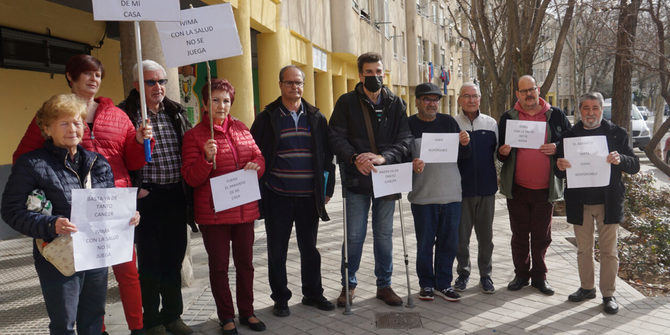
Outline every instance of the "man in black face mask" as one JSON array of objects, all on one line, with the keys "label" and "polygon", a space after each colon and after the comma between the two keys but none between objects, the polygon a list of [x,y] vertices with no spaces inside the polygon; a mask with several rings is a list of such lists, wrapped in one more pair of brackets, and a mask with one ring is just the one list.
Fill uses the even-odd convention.
[{"label": "man in black face mask", "polygon": [[[396,201],[400,194],[374,199],[372,190],[371,171],[376,171],[375,165],[394,164],[408,160],[409,148],[412,137],[409,129],[405,102],[383,86],[383,77],[384,73],[381,54],[371,52],[362,54],[358,59],[359,82],[354,90],[343,95],[337,101],[329,123],[331,149],[336,154],[340,167],[342,184],[347,210],[348,279],[344,274],[344,259],[342,259],[342,286],[348,280],[350,301],[352,301],[357,283],[356,274],[360,263],[363,244],[367,230],[368,212],[372,204],[372,225],[374,240],[375,271],[377,291],[376,297],[393,306],[401,306],[402,299],[391,290],[393,216]],[[338,306],[343,307],[347,301],[344,287],[337,301]]]}]

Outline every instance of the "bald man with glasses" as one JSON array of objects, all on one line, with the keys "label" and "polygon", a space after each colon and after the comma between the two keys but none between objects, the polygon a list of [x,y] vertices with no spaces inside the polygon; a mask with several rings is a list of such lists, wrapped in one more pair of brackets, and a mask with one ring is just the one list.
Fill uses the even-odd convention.
[{"label": "bald man with glasses", "polygon": [[[518,100],[512,109],[504,113],[500,118],[498,158],[503,162],[500,178],[500,192],[506,196],[512,233],[511,246],[516,277],[508,284],[508,290],[514,291],[519,290],[530,283],[544,295],[553,295],[554,291],[546,279],[547,268],[545,262],[545,254],[551,242],[551,223],[554,201],[563,197],[563,184],[553,173],[553,169],[556,164],[555,156],[557,144],[562,137],[563,133],[570,129],[571,125],[563,112],[538,96],[539,92],[535,79],[528,74],[519,78],[516,94]],[[518,120],[542,122],[547,124],[544,144],[537,149],[513,148],[506,143],[505,134],[508,120]]]}]

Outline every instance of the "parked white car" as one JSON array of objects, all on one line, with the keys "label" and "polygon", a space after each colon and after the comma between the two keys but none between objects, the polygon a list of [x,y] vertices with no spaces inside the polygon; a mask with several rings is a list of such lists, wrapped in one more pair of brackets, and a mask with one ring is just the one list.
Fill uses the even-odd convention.
[{"label": "parked white car", "polygon": [[[631,126],[633,143],[633,147],[636,147],[644,151],[644,147],[650,142],[650,130],[647,125],[645,120],[638,109],[635,105],[631,105]],[[611,120],[611,102],[606,101],[603,106],[603,118]]]},{"label": "parked white car", "polygon": [[645,120],[646,120],[653,115],[652,114],[650,110],[645,106],[637,106],[638,109]]}]

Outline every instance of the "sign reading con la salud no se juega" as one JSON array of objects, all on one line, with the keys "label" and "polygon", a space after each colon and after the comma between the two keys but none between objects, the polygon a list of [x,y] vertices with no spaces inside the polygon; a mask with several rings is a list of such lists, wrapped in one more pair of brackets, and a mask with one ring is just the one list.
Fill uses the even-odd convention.
[{"label": "sign reading con la salud no se juega", "polygon": [[180,22],[158,22],[156,23],[167,67],[175,67],[217,59],[221,59],[241,55],[242,49],[230,2],[224,4],[207,6],[182,10],[180,16]]}]

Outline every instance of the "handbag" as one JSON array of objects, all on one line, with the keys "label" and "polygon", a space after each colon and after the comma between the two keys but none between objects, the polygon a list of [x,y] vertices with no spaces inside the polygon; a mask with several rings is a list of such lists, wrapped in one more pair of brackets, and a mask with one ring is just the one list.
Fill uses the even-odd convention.
[{"label": "handbag", "polygon": [[[46,242],[42,239],[35,239],[35,243],[38,250],[46,260],[52,264],[58,271],[65,276],[71,276],[75,273],[72,236],[68,235],[61,235],[57,237],[50,242]],[[46,197],[42,190],[37,189],[32,191],[28,197],[26,204],[28,210],[47,215],[51,215],[52,208],[52,204]],[[90,174],[86,177],[85,188],[91,188]]]}]

